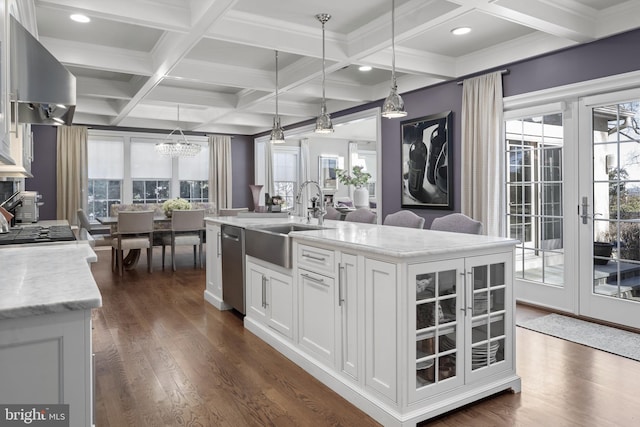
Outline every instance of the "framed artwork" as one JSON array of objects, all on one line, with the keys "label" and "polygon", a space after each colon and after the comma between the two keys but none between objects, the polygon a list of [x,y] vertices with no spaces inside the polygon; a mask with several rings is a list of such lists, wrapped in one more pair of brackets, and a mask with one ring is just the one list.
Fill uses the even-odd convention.
[{"label": "framed artwork", "polygon": [[338,182],[336,174],[336,169],[339,168],[338,162],[339,160],[338,156],[319,156],[318,173],[318,181],[323,191],[333,191],[337,190],[338,186]]},{"label": "framed artwork", "polygon": [[452,111],[401,122],[402,160],[402,207],[413,208],[444,209],[452,209],[452,191],[451,168],[449,164],[450,151]]}]

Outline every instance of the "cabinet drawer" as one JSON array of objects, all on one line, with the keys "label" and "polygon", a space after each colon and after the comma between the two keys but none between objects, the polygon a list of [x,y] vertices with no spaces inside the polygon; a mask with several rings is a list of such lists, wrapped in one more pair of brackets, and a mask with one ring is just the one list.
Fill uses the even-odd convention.
[{"label": "cabinet drawer", "polygon": [[328,250],[306,245],[298,245],[298,263],[300,267],[304,268],[333,277],[335,276],[334,267],[334,257],[335,255],[333,250]]}]

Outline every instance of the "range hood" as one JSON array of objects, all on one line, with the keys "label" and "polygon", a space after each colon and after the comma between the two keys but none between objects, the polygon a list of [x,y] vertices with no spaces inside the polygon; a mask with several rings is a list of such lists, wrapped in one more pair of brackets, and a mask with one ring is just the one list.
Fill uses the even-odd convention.
[{"label": "range hood", "polygon": [[76,103],[76,78],[34,37],[11,15],[10,25],[11,41],[10,59],[11,73],[11,86],[9,90],[11,95],[13,119],[21,123],[60,125],[64,124],[71,125]]}]

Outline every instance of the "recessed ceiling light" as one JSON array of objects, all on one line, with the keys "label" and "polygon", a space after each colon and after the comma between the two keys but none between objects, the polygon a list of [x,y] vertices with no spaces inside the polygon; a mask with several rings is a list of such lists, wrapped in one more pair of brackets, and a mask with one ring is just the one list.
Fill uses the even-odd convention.
[{"label": "recessed ceiling light", "polygon": [[451,33],[455,35],[463,35],[469,33],[471,30],[471,28],[467,27],[459,27],[451,30]]},{"label": "recessed ceiling light", "polygon": [[90,18],[88,16],[80,14],[74,14],[70,15],[70,17],[73,21],[81,23],[86,23],[90,22]]},{"label": "recessed ceiling light", "polygon": [[362,65],[359,67],[359,71],[364,71],[362,72],[371,71],[372,69],[372,67],[367,65]]}]

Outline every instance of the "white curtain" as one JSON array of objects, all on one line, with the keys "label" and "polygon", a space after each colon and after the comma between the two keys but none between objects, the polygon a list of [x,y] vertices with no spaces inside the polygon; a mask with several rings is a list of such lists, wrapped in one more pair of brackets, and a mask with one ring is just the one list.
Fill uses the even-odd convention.
[{"label": "white curtain", "polygon": [[502,77],[500,71],[465,80],[464,79],[461,124],[462,124],[461,159],[462,180],[461,209],[462,213],[482,222],[487,235],[498,236],[503,234],[503,209],[504,189],[502,183],[504,176],[504,151],[502,147],[503,106]]},{"label": "white curtain", "polygon": [[70,224],[77,224],[77,209],[86,208],[86,197],[84,193],[88,187],[88,178],[87,166],[88,162],[87,149],[88,128],[79,126],[59,126],[57,130],[57,173],[56,177],[57,191],[56,219],[67,219]]},{"label": "white curtain", "polygon": [[[311,180],[310,153],[310,145],[308,139],[305,138],[300,140],[301,158],[301,168],[300,172],[301,174],[300,185],[305,182]],[[298,215],[305,218],[307,203],[311,196],[309,186],[306,186],[300,197],[300,203],[297,208],[298,210]]]},{"label": "white curtain", "polygon": [[209,202],[214,203],[216,214],[221,209],[232,208],[232,163],[231,140],[231,136],[225,136],[209,135],[209,142],[210,163],[209,172]]}]

